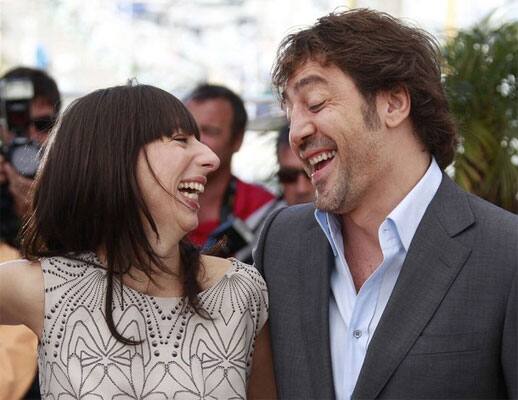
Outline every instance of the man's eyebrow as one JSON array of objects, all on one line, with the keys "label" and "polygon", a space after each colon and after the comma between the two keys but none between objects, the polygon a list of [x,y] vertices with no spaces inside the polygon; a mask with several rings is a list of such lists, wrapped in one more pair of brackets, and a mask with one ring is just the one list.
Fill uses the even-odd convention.
[{"label": "man's eyebrow", "polygon": [[[295,93],[299,92],[304,87],[315,84],[322,84],[327,85],[328,81],[320,75],[308,75],[295,83],[293,90]],[[289,102],[289,97],[285,89],[284,89],[281,94],[282,103]]]},{"label": "man's eyebrow", "polygon": [[294,87],[294,91],[296,92],[300,91],[303,87],[310,85],[317,84],[323,84],[327,85],[328,81],[321,76],[319,75],[310,75],[301,79],[297,82],[295,83]]}]

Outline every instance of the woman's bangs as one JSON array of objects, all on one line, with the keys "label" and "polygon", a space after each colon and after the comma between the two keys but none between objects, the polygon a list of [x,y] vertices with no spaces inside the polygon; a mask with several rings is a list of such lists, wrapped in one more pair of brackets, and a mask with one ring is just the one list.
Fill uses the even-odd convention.
[{"label": "woman's bangs", "polygon": [[180,131],[180,130],[185,134],[190,135],[194,135],[199,141],[200,135],[198,127],[193,117],[184,105],[180,103],[179,105],[173,114],[174,116],[174,125],[173,132]]},{"label": "woman's bangs", "polygon": [[[194,135],[198,140],[200,137],[198,127],[193,117],[184,105],[174,96],[160,89],[147,87],[149,91],[143,100],[149,105],[149,111],[143,113],[143,119],[147,120],[143,126],[146,138],[146,142],[150,142],[164,136],[168,137],[172,136],[175,132],[181,131],[185,134],[190,135]],[[155,118],[149,118],[152,114]]]}]

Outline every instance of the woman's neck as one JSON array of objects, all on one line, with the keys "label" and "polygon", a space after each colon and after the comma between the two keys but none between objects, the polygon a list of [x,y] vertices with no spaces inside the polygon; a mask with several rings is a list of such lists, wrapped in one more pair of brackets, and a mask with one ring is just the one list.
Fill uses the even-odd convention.
[{"label": "woman's neck", "polygon": [[[142,267],[131,265],[129,272],[122,277],[123,284],[135,290],[148,295],[164,297],[177,297],[182,295],[183,291],[183,285],[181,277],[181,266],[180,247],[178,242],[176,245],[166,247],[154,245],[153,250],[158,257],[162,264],[161,267],[157,265],[151,265],[148,271],[152,278],[150,279]],[[104,246],[96,251],[99,259],[103,265],[107,265],[107,256],[105,247]]]}]

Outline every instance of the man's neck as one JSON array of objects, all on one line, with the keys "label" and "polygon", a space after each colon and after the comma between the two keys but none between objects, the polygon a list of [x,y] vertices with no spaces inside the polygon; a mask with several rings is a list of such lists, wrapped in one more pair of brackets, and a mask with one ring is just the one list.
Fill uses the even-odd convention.
[{"label": "man's neck", "polygon": [[379,227],[390,213],[400,203],[425,175],[430,165],[431,157],[427,154],[418,154],[414,157],[410,156],[401,158],[404,162],[397,163],[391,168],[386,170],[386,173],[375,182],[372,183],[355,208],[341,216],[344,233],[361,231],[373,240],[378,240],[378,231]]},{"label": "man's neck", "polygon": [[397,165],[378,181],[371,185],[372,190],[368,191],[356,208],[341,216],[345,255],[357,290],[361,288],[368,277],[373,273],[383,260],[383,253],[379,242],[378,231],[380,226],[393,209],[403,200],[425,174],[429,166],[430,157],[419,156],[414,159],[406,159],[409,164]]},{"label": "man's neck", "polygon": [[231,166],[218,170],[216,173],[209,175],[207,184],[206,184],[204,193],[200,197],[200,209],[198,215],[200,224],[209,221],[219,220],[220,213],[225,194],[227,192],[230,181],[232,177],[230,167]]}]

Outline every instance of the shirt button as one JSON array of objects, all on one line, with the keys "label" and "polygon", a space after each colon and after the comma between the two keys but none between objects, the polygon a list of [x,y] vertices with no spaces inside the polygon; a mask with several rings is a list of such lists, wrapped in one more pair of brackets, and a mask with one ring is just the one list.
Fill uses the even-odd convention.
[{"label": "shirt button", "polygon": [[362,331],[360,330],[354,330],[353,333],[353,337],[357,339],[359,339],[362,335]]}]

